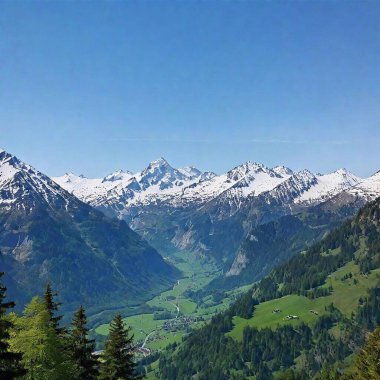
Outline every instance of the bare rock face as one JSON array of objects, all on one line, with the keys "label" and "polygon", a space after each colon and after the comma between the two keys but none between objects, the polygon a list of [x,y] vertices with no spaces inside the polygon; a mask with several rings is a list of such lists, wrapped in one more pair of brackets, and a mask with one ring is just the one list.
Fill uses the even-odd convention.
[{"label": "bare rock face", "polygon": [[226,277],[235,276],[239,275],[246,267],[248,265],[249,261],[248,257],[247,256],[243,250],[239,250],[229,270],[226,274]]}]

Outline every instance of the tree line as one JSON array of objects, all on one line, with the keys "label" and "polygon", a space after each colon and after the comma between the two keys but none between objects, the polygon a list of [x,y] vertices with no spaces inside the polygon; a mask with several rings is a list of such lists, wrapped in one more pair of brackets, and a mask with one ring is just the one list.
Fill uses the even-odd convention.
[{"label": "tree line", "polygon": [[[63,328],[60,323],[62,318],[58,313],[60,304],[56,300],[57,295],[48,283],[43,297],[34,297],[24,310],[20,316],[13,312],[14,302],[6,301],[6,287],[0,282],[0,379],[45,380],[105,380],[136,379],[141,378],[136,372],[133,338],[130,329],[125,326],[120,314],[116,315],[110,325],[108,337],[105,344],[105,349],[97,355],[95,351],[95,341],[89,338],[86,313],[84,307],[80,306],[73,316],[71,325]],[[4,274],[0,272],[0,280]]]}]

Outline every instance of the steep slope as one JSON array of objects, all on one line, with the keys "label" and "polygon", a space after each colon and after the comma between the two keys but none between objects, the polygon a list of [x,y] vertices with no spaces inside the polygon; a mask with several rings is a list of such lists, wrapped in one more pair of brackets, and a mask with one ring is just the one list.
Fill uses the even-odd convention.
[{"label": "steep slope", "polygon": [[82,303],[92,312],[99,310],[138,302],[143,298],[170,286],[178,274],[176,270],[165,262],[157,252],[128,227],[124,221],[109,218],[99,211],[81,201],[58,185],[49,178],[3,150],[0,154],[0,249],[2,253],[0,257],[0,266],[8,273],[4,280],[8,284],[10,298],[17,300],[19,308],[32,295],[40,293],[48,281],[58,290],[66,308],[71,309]]},{"label": "steep slope", "polygon": [[207,326],[193,331],[179,347],[170,348],[160,358],[159,368],[162,379],[190,379],[195,377],[199,379],[245,379],[253,376],[260,379],[312,379],[318,373],[323,373],[330,378],[340,378],[347,365],[347,359],[363,344],[366,332],[374,329],[380,322],[380,198],[365,206],[355,217],[347,221],[305,252],[292,258],[289,262],[281,265],[253,287],[248,293],[239,299],[225,312],[214,317]]},{"label": "steep slope", "polygon": [[265,275],[275,266],[285,261],[295,254],[300,252],[322,238],[331,229],[339,223],[342,219],[339,215],[328,213],[324,214],[313,209],[301,214],[287,215],[268,223],[259,225],[251,230],[249,234],[243,241],[237,252],[235,259],[225,277],[239,276],[239,285],[250,283],[259,279]]},{"label": "steep slope", "polygon": [[[231,260],[226,262],[223,274],[212,281],[201,291],[196,294],[197,298],[204,297],[207,293],[211,293],[218,289],[228,290],[237,287],[249,284],[262,278],[266,275],[275,267],[319,241],[330,231],[348,217],[354,214],[358,209],[358,205],[347,204],[344,208],[333,209],[323,203],[319,205],[305,208],[301,212],[283,215],[266,222],[258,223],[245,233],[243,239],[238,240],[239,244],[231,245],[235,247],[235,252]],[[273,206],[272,214],[276,212],[276,206]],[[271,212],[267,211],[267,215]]]}]

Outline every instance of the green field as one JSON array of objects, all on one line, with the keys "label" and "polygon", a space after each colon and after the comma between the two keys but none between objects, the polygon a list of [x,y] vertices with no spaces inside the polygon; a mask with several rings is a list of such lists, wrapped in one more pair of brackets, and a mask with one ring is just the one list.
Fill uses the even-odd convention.
[{"label": "green field", "polygon": [[[123,320],[129,326],[130,326],[134,335],[136,340],[139,341],[145,339],[146,335],[159,328],[163,325],[164,321],[162,320],[153,320],[153,314],[142,314],[128,317]],[[96,333],[102,335],[108,335],[109,329],[109,324],[104,324],[96,328]]]},{"label": "green field", "polygon": [[[220,303],[216,304],[212,301],[212,297],[206,297],[199,308],[196,303],[190,299],[186,297],[184,293],[189,290],[197,291],[207,285],[210,281],[221,273],[213,262],[204,260],[191,253],[182,252],[175,255],[171,256],[170,260],[182,271],[183,277],[169,290],[164,292],[145,303],[151,308],[160,313],[165,311],[171,313],[170,318],[161,320],[154,320],[154,313],[147,313],[129,316],[124,319],[125,325],[130,326],[135,338],[136,343],[141,345],[149,334],[149,337],[146,343],[146,347],[153,351],[160,350],[169,344],[175,342],[179,342],[187,332],[188,328],[181,328],[175,331],[168,331],[163,328],[165,322],[175,320],[176,316],[186,316],[194,318],[202,317],[202,321],[194,321],[187,327],[196,328],[204,324],[212,315],[223,310],[227,309],[233,299],[242,292],[247,290],[249,287],[243,287],[239,289],[226,293],[226,296]],[[103,324],[95,328],[95,333],[104,336],[108,335],[109,329],[109,324]],[[178,314],[177,307],[180,309]]]},{"label": "green field", "polygon": [[[327,280],[323,287],[327,287],[331,285],[333,289],[332,294],[312,300],[304,296],[292,295],[288,295],[281,298],[261,303],[256,307],[253,318],[247,320],[239,317],[234,317],[234,329],[227,334],[236,339],[241,339],[243,335],[243,331],[246,326],[251,326],[259,328],[263,328],[267,327],[272,328],[286,324],[298,325],[302,322],[309,324],[313,323],[319,316],[325,314],[325,307],[332,303],[345,315],[350,316],[351,312],[356,310],[360,297],[364,297],[368,288],[375,286],[379,276],[380,270],[373,270],[370,275],[364,275],[360,274],[358,266],[350,262],[332,274]],[[292,320],[285,320],[284,318],[289,315],[296,315],[300,319]],[[351,272],[353,277],[342,281],[343,276]],[[310,310],[317,311],[318,315],[313,314]],[[282,310],[277,313],[272,312],[276,309]]]}]

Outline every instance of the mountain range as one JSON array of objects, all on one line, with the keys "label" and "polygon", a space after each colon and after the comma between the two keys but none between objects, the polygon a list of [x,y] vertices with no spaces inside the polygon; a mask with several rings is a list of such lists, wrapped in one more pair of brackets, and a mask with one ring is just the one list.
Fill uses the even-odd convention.
[{"label": "mountain range", "polygon": [[48,282],[57,290],[66,308],[72,309],[83,303],[93,313],[140,302],[171,286],[179,275],[179,271],[166,262],[161,255],[135,232],[130,229],[125,221],[109,217],[79,199],[65,190],[47,176],[5,151],[0,151],[0,248],[1,252],[0,259],[1,270],[6,272],[5,282],[9,289],[9,295],[21,307],[33,295],[41,293]]},{"label": "mountain range", "polygon": [[142,207],[158,203],[178,207],[201,205],[221,197],[237,203],[247,199],[263,195],[279,202],[306,205],[317,204],[331,198],[344,191],[371,199],[379,193],[380,173],[365,179],[356,176],[345,169],[340,169],[328,174],[314,174],[306,169],[295,173],[290,169],[283,166],[269,168],[262,164],[247,162],[221,175],[217,175],[212,172],[203,172],[191,166],[178,169],[173,168],[163,157],[152,162],[142,172],[134,173],[127,171],[119,170],[101,178],[91,179],[71,173],[67,173],[60,177],[53,177],[54,181],[80,199],[94,206],[110,209],[121,217],[129,218],[131,208],[138,206]]},{"label": "mountain range", "polygon": [[192,166],[175,169],[163,158],[153,161],[142,172],[135,173],[125,170],[119,170],[104,177],[92,179],[70,173],[57,177],[50,178],[7,152],[0,151],[0,263],[6,272],[11,297],[21,305],[33,294],[39,293],[49,280],[59,292],[68,308],[79,302],[86,303],[92,312],[135,303],[171,286],[181,274],[160,255],[170,256],[171,252],[185,250],[217,262],[224,275],[209,284],[209,288],[229,288],[258,280],[267,274],[273,267],[323,238],[327,232],[352,215],[364,204],[380,195],[380,172],[363,180],[343,168],[328,174],[315,174],[306,169],[296,172],[284,166],[270,168],[258,163],[246,162],[219,176],[212,172],[203,172]]},{"label": "mountain range", "polygon": [[[353,214],[367,202],[380,196],[380,171],[367,178],[361,178],[342,168],[327,174],[313,173],[306,169],[297,172],[284,166],[268,167],[259,163],[247,162],[219,175],[212,172],[203,172],[194,167],[173,168],[163,157],[152,162],[139,173],[119,170],[103,178],[92,179],[68,173],[60,177],[53,177],[54,181],[83,201],[110,215],[124,220],[161,252],[168,254],[174,250],[186,250],[216,260],[224,270],[223,284],[241,284],[245,276],[247,282],[261,278],[274,266],[323,237],[325,233]],[[277,241],[268,249],[267,239]],[[290,244],[278,244],[286,240]],[[278,248],[286,245],[286,250]]]}]

